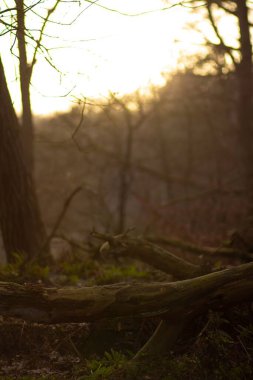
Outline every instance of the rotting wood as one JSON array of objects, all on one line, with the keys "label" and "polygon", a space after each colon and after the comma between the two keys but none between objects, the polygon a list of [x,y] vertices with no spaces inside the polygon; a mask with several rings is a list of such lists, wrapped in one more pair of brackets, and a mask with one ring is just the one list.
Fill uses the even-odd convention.
[{"label": "rotting wood", "polygon": [[141,260],[155,268],[172,275],[177,279],[184,279],[193,278],[204,274],[205,270],[201,266],[193,264],[183,259],[178,257],[167,250],[142,238],[132,238],[123,234],[122,235],[112,236],[94,232],[93,236],[108,243],[104,252],[107,250],[116,256],[130,257]]},{"label": "rotting wood", "polygon": [[101,286],[77,288],[46,288],[42,286],[28,284],[24,285],[2,282],[0,284],[0,314],[4,316],[17,317],[29,321],[44,323],[81,322],[118,317],[142,317],[159,316],[171,321],[177,321],[182,314],[190,318],[194,315],[198,315],[210,309],[217,309],[235,305],[242,302],[253,300],[253,262],[192,279],[170,283],[149,283],[118,284],[107,286]]}]

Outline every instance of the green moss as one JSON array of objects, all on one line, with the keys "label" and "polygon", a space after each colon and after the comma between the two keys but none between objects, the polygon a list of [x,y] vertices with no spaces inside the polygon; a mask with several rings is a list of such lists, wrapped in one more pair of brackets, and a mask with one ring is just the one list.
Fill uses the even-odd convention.
[{"label": "green moss", "polygon": [[35,260],[31,261],[27,261],[26,256],[18,253],[14,253],[13,256],[14,259],[12,263],[8,263],[7,265],[0,266],[0,279],[4,281],[34,281],[43,280],[41,281],[47,280],[49,275],[50,271],[49,267],[41,264]]},{"label": "green moss", "polygon": [[96,279],[96,283],[99,285],[108,284],[123,281],[128,281],[132,279],[144,279],[148,277],[149,277],[149,273],[145,271],[139,270],[135,265],[121,266],[110,265],[103,267],[100,272]]},{"label": "green moss", "polygon": [[94,261],[88,260],[69,260],[71,261],[66,261],[61,263],[59,267],[59,272],[60,272],[68,276],[70,276],[74,275],[79,277],[80,278],[85,278],[93,275],[97,272],[98,268],[98,264]]}]

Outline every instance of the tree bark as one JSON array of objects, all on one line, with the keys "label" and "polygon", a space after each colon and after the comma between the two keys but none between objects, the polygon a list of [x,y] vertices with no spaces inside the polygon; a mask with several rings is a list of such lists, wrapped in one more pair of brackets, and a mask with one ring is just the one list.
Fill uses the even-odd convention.
[{"label": "tree bark", "polygon": [[0,315],[16,317],[29,321],[44,323],[59,323],[93,321],[106,318],[127,317],[144,317],[159,316],[174,323],[184,316],[189,319],[199,315],[211,309],[221,309],[247,301],[253,300],[253,262],[233,268],[188,280],[171,283],[154,283],[118,284],[107,286],[102,286],[78,288],[65,288],[61,289],[51,288],[45,288],[39,285],[21,285],[13,283],[0,283]]},{"label": "tree bark", "polygon": [[239,95],[238,104],[239,134],[242,151],[242,154],[245,171],[246,185],[249,195],[250,205],[249,216],[252,217],[253,213],[253,137],[253,123],[252,119],[253,115],[253,104],[252,100],[253,96],[252,88],[252,49],[248,16],[247,0],[240,0],[236,2],[237,4],[237,14],[240,33],[240,43],[241,59],[237,69],[238,77]]},{"label": "tree bark", "polygon": [[0,110],[0,226],[2,233],[4,245],[6,252],[8,261],[12,260],[13,254],[18,252],[25,253],[29,259],[41,254],[41,249],[46,237],[44,226],[42,222],[33,179],[27,168],[25,163],[20,134],[20,128],[11,99],[6,82],[3,65],[0,58],[0,101],[1,105]]}]

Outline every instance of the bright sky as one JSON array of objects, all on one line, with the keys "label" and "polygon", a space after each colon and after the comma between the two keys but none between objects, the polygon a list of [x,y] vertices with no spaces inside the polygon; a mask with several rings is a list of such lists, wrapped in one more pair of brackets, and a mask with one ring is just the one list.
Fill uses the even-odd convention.
[{"label": "bright sky", "polygon": [[[197,49],[187,37],[189,33],[184,27],[188,18],[188,10],[179,6],[173,7],[168,10],[146,13],[138,16],[128,16],[107,10],[97,6],[102,5],[129,14],[134,14],[163,8],[174,1],[165,2],[161,0],[101,0],[92,5],[87,1],[64,2],[58,7],[46,29],[43,43],[49,50],[53,63],[59,72],[52,68],[46,61],[42,55],[38,55],[36,65],[33,72],[31,93],[33,110],[37,114],[43,114],[65,109],[71,106],[76,97],[97,97],[106,96],[110,90],[120,94],[132,92],[138,88],[145,88],[150,84],[162,84],[161,72],[168,71],[176,67],[180,53]],[[14,40],[13,36],[7,35],[1,38],[0,50],[4,61],[10,89],[16,109],[20,109],[20,97],[17,83],[15,79],[17,75],[17,58],[10,54],[10,47]],[[27,27],[33,29],[36,37],[36,30],[40,28],[41,18],[30,12],[27,17]],[[46,15],[45,11],[53,5],[55,1],[45,0],[34,8],[37,14]],[[67,24],[74,19],[80,14],[75,22],[71,25],[59,25],[58,22]],[[191,40],[197,45],[198,41],[191,36]],[[37,3],[33,1],[27,1],[26,5]]]}]

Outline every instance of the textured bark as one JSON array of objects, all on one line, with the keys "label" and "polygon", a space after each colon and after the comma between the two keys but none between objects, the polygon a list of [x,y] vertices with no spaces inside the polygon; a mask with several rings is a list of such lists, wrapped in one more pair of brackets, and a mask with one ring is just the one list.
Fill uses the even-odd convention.
[{"label": "textured bark", "polygon": [[35,257],[41,253],[42,245],[46,237],[45,230],[41,218],[33,180],[27,169],[24,158],[20,134],[20,128],[18,122],[8,89],[5,77],[3,66],[0,59],[0,164],[0,226],[8,261],[12,259],[13,253],[22,252],[26,254],[29,258]]},{"label": "textured bark", "polygon": [[218,309],[230,306],[253,299],[253,262],[233,268],[188,280],[171,283],[131,284],[118,284],[107,286],[102,286],[78,288],[51,289],[36,285],[22,285],[11,283],[0,283],[0,315],[18,317],[25,320],[43,323],[79,322],[92,321],[106,318],[125,317],[141,317],[160,316],[172,322],[178,322],[181,316],[191,318],[211,309]]}]

